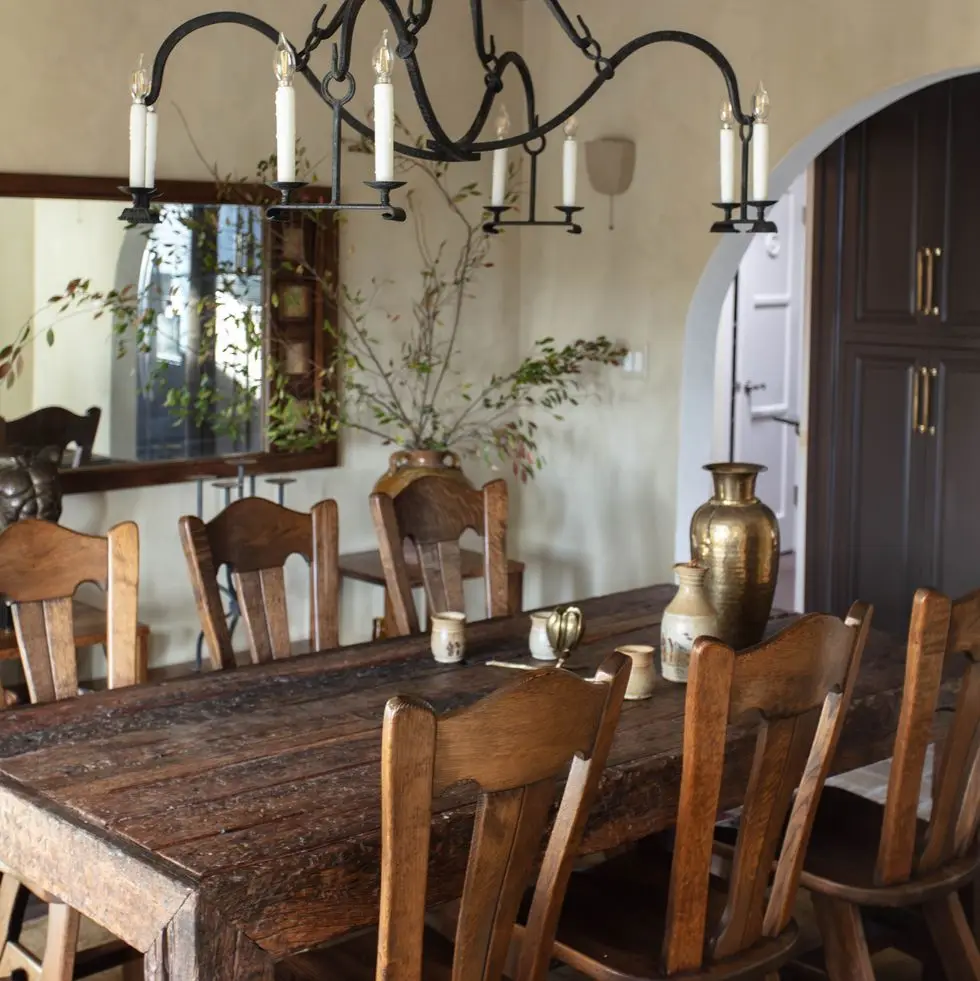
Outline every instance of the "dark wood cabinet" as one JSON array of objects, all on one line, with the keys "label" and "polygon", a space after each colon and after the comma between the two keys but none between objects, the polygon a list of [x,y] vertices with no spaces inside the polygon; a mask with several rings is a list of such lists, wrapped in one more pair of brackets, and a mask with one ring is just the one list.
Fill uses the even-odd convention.
[{"label": "dark wood cabinet", "polygon": [[980,505],[980,448],[975,434],[980,430],[980,184],[975,175],[980,172],[980,76],[969,76],[936,85],[894,104],[843,137],[818,159],[816,178],[807,551],[807,606],[843,612],[856,597],[874,603],[877,626],[904,632],[915,588],[932,585],[955,596],[980,586]]}]

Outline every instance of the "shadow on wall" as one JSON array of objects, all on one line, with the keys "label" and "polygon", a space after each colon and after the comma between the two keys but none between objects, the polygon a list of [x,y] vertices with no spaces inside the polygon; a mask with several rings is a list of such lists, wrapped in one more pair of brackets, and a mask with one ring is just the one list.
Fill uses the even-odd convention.
[{"label": "shadow on wall", "polygon": [[[705,480],[700,468],[711,458],[714,402],[714,360],[705,356],[706,351],[714,352],[721,310],[726,294],[749,243],[748,236],[724,235],[707,264],[692,298],[685,327],[680,404],[680,435],[677,471],[677,511],[675,521],[675,554],[680,562],[689,557],[689,518],[704,499]],[[855,125],[909,94],[946,79],[975,72],[978,68],[959,68],[919,78],[887,90],[856,104],[827,121],[794,146],[774,169],[771,180],[772,198],[778,199],[821,152]]]}]

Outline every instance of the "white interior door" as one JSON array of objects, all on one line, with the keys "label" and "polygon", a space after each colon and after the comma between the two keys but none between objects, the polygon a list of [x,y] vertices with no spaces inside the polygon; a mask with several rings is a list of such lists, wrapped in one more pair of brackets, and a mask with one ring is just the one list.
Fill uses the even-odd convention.
[{"label": "white interior door", "polygon": [[805,241],[804,235],[806,178],[803,174],[773,208],[772,216],[780,232],[755,236],[738,270],[735,337],[734,458],[738,461],[764,464],[769,470],[759,477],[759,497],[773,509],[779,521],[782,551],[787,553],[795,548],[797,492],[796,488],[800,409],[800,363],[803,332]]}]

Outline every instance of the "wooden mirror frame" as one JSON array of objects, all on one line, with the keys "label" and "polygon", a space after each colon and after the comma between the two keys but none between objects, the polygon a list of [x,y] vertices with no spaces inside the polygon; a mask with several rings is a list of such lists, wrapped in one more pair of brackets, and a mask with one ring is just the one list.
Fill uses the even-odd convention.
[{"label": "wooden mirror frame", "polygon": [[[61,469],[59,475],[63,493],[84,493],[176,483],[197,479],[237,477],[242,470],[246,476],[336,467],[339,459],[338,446],[335,439],[320,449],[296,452],[263,451],[193,459],[115,463],[76,469]],[[0,197],[11,197],[118,200],[121,212],[127,205],[127,200],[118,189],[128,183],[122,178],[14,173],[0,173]],[[161,203],[218,204],[215,185],[208,181],[161,180],[157,182]],[[338,235],[336,222],[325,226],[326,244],[326,272],[338,281]],[[259,184],[243,184],[257,203],[274,203],[278,198],[271,189]],[[299,200],[329,200],[330,188],[312,185],[298,195]],[[330,299],[318,294],[317,301],[323,304],[325,315],[335,321],[336,309]]]}]

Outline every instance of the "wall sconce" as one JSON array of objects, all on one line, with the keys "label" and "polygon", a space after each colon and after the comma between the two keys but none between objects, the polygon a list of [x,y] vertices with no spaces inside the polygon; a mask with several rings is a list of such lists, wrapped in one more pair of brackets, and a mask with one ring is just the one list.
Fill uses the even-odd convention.
[{"label": "wall sconce", "polygon": [[636,149],[635,144],[631,139],[616,137],[607,137],[591,141],[586,144],[586,165],[589,181],[594,190],[609,197],[609,228],[613,230],[613,198],[626,192],[631,185],[635,171]]}]

